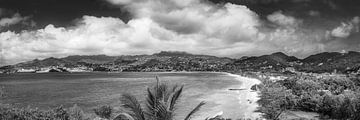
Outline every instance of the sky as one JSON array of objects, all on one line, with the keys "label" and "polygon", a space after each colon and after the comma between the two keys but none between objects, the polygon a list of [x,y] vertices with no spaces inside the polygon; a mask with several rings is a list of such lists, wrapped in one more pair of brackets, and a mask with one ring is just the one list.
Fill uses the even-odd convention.
[{"label": "sky", "polygon": [[360,17],[360,1],[356,0],[0,0],[0,65],[7,65],[37,59],[43,59],[49,57],[63,57],[71,55],[95,55],[102,54],[114,56],[121,55],[151,54],[161,51],[183,51],[195,54],[202,54],[236,58],[243,56],[254,56],[268,54],[275,52],[281,52],[301,58],[321,52],[343,52],[360,50],[360,35],[359,31]]}]

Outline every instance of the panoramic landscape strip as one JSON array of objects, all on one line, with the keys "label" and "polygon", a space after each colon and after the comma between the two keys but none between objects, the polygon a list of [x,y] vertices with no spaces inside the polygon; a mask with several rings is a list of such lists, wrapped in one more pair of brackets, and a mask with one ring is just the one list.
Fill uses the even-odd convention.
[{"label": "panoramic landscape strip", "polygon": [[[163,52],[152,55],[134,56],[121,56],[117,57],[107,56],[72,56],[64,58],[50,58],[42,60],[36,60],[2,67],[3,72],[3,76],[14,74],[45,74],[48,72],[58,72],[56,74],[90,72],[122,73],[131,72],[152,72],[183,73],[196,71],[211,72],[230,72],[238,75],[227,74],[240,80],[242,84],[237,88],[228,88],[227,91],[235,91],[239,93],[239,102],[249,103],[249,106],[243,105],[244,112],[249,112],[242,119],[250,118],[255,119],[251,114],[258,114],[258,119],[264,118],[269,119],[295,119],[299,118],[310,119],[338,119],[342,118],[357,119],[359,116],[359,73],[358,57],[360,53],[356,52],[342,53],[321,53],[304,59],[300,59],[280,53],[255,57],[244,57],[239,59],[221,58],[213,56],[201,55],[195,55],[183,52]],[[34,115],[38,117],[46,113],[58,114],[56,110],[64,111],[65,116],[71,113],[67,110],[80,109],[75,105],[74,108],[67,109],[60,107],[50,111],[45,111],[28,108],[21,109],[17,108],[5,107],[2,114],[6,116],[9,111],[12,115],[25,117],[25,114]],[[114,118],[118,117],[112,113],[106,117],[100,112],[111,111],[111,106],[99,108],[96,113],[101,118]],[[218,116],[214,112],[213,115],[206,116],[221,119],[222,114],[227,115],[223,113]],[[37,72],[36,69],[51,69],[46,72]],[[71,71],[71,69],[81,69],[88,71]],[[74,62],[69,60],[79,60]],[[346,62],[339,62],[346,60]]]},{"label": "panoramic landscape strip", "polygon": [[0,0],[0,120],[360,120],[360,0]]}]

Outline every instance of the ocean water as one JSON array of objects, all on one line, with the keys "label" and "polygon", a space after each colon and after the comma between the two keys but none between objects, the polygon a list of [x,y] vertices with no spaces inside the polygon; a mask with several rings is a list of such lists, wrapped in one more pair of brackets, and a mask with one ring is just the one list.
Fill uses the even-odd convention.
[{"label": "ocean water", "polygon": [[98,106],[103,105],[112,105],[116,111],[121,111],[120,100],[121,94],[126,93],[130,93],[134,95],[143,103],[146,96],[146,88],[156,84],[155,76],[159,76],[162,82],[169,84],[175,84],[184,85],[184,91],[182,95],[181,100],[177,106],[176,118],[181,119],[193,108],[201,101],[205,101],[206,104],[195,119],[204,119],[221,112],[225,117],[234,118],[254,116],[252,112],[254,108],[248,106],[255,103],[247,97],[255,95],[248,95],[249,91],[244,91],[246,95],[240,91],[230,91],[229,88],[242,88],[241,78],[227,73],[197,72],[171,73],[161,73],[151,72],[141,73],[137,72],[131,73],[111,73],[95,72],[93,73],[42,73],[40,74],[28,73],[4,75],[0,75],[0,86],[2,86],[5,92],[5,96],[1,98],[0,102],[18,107],[36,107],[42,109],[47,109],[59,106],[70,107],[76,104],[89,113]]}]

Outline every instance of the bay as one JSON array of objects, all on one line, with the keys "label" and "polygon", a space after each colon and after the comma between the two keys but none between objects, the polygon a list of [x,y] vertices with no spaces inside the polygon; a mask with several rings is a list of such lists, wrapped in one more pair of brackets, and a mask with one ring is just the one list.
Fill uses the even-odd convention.
[{"label": "bay", "polygon": [[232,112],[223,114],[227,117],[232,118],[244,117],[240,102],[239,91],[229,91],[228,88],[237,88],[241,86],[241,82],[233,76],[226,73],[202,72],[128,72],[116,73],[94,72],[88,73],[43,73],[39,74],[31,73],[14,74],[6,75],[4,74],[0,75],[0,86],[2,86],[6,94],[0,101],[6,104],[10,104],[17,107],[37,107],[41,109],[50,109],[62,105],[65,107],[70,107],[76,104],[88,113],[92,113],[92,109],[102,105],[109,105],[113,106],[116,112],[122,112],[120,100],[121,94],[130,93],[134,95],[143,103],[146,97],[146,89],[156,84],[155,76],[159,76],[162,82],[172,85],[176,84],[181,85],[185,88],[178,106],[176,118],[180,119],[201,101],[207,102],[198,116],[203,117],[214,115],[218,112]]}]

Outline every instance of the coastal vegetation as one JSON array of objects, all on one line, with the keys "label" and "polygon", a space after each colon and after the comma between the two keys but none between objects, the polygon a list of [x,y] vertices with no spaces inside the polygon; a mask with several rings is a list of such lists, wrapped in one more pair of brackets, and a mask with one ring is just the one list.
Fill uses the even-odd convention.
[{"label": "coastal vegetation", "polygon": [[315,112],[320,114],[319,118],[328,119],[345,119],[356,120],[360,119],[360,81],[359,77],[352,77],[339,75],[335,76],[321,76],[323,77],[308,75],[297,75],[288,78],[284,80],[275,81],[267,79],[263,79],[262,85],[259,85],[260,94],[260,98],[261,98],[258,102],[260,106],[259,111],[260,112],[264,113],[264,117],[268,119],[277,119],[288,111],[298,111]]}]

